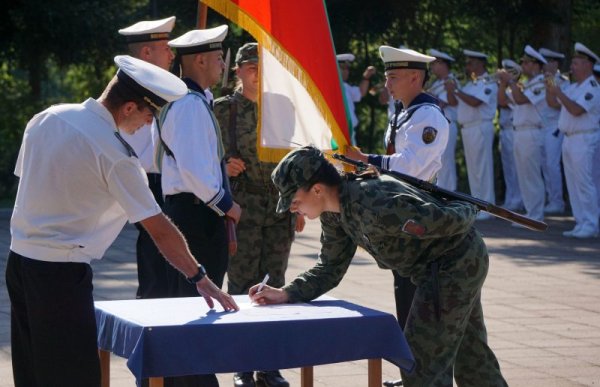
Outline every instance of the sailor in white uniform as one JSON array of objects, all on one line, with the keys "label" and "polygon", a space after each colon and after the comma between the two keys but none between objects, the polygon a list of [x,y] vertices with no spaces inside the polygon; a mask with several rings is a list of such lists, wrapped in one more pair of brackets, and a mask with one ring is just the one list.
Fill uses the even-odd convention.
[{"label": "sailor in white uniform", "polygon": [[[457,120],[462,127],[461,131],[464,149],[471,195],[491,203],[495,203],[494,179],[492,150],[494,135],[494,129],[493,120],[495,116],[497,107],[497,85],[495,79],[488,74],[485,67],[487,62],[487,54],[470,50],[462,50],[467,59],[466,64],[466,72],[472,79],[459,89],[450,85],[448,96],[450,104],[458,101]],[[481,211],[477,216],[478,220],[490,219],[491,215]]]},{"label": "sailor in white uniform", "polygon": [[[119,30],[119,34],[123,36],[126,42],[130,55],[168,70],[174,58],[172,50],[167,44],[176,19],[174,15],[165,19],[139,22]],[[161,298],[167,296],[166,285],[166,268],[164,259],[156,247],[153,240],[141,225],[136,224],[139,234],[136,243],[136,253],[138,280],[137,298]],[[147,175],[149,186],[157,202],[162,208],[163,200],[161,185],[160,166],[155,162],[154,153],[159,143],[158,133],[152,124],[146,124],[133,134],[121,132],[122,136],[134,149]]]},{"label": "sailor in white uniform", "polygon": [[437,177],[437,185],[448,190],[455,191],[457,187],[457,182],[456,161],[455,152],[457,136],[457,106],[449,104],[448,100],[446,83],[450,82],[459,83],[456,77],[451,71],[451,64],[456,61],[453,57],[446,53],[435,49],[429,49],[428,54],[436,58],[430,65],[431,72],[436,78],[427,91],[439,100],[444,114],[449,122],[449,133],[447,146],[442,156],[442,165]]},{"label": "sailor in white uniform", "polygon": [[533,219],[542,221],[544,214],[545,193],[544,184],[541,172],[542,168],[542,158],[543,136],[541,132],[543,126],[542,108],[546,105],[544,77],[542,69],[546,61],[543,56],[527,44],[524,50],[524,54],[520,61],[523,73],[528,79],[521,88],[509,73],[504,70],[499,70],[500,89],[498,98],[500,103],[507,103],[507,98],[513,103],[514,149],[517,176],[520,190],[527,216]]},{"label": "sailor in white uniform", "polygon": [[575,43],[575,51],[570,66],[574,82],[564,92],[556,85],[548,84],[547,89],[555,103],[560,103],[561,109],[558,125],[560,130],[565,135],[562,147],[562,156],[570,202],[576,224],[572,230],[563,233],[565,237],[586,238],[593,238],[598,236],[600,214],[596,189],[593,179],[593,160],[600,137],[600,87],[593,75],[593,64],[600,62],[600,58],[596,54],[580,43]]},{"label": "sailor in white uniform", "polygon": [[[499,136],[500,153],[503,173],[503,177],[505,184],[505,195],[503,207],[514,211],[522,209],[523,205],[517,177],[514,152],[514,136],[513,113],[514,104],[509,99],[501,101],[499,97],[498,102],[499,111],[498,116],[498,121],[500,129]],[[502,68],[514,72],[512,79],[518,81],[522,71],[521,66],[510,59],[502,59]],[[499,95],[506,91],[498,89]]]},{"label": "sailor in white uniform", "polygon": [[[558,122],[560,111],[560,105],[554,106],[547,104],[545,108],[541,110],[544,117],[544,127],[542,131],[544,136],[543,159],[542,171],[545,183],[547,198],[547,203],[544,211],[549,214],[563,213],[565,208],[565,202],[563,196],[563,177],[561,164],[562,144],[564,135],[558,128]],[[543,67],[547,83],[549,80],[559,86],[563,91],[570,83],[567,77],[561,74],[559,69],[561,62],[565,58],[564,54],[553,51],[546,48],[540,48],[538,52],[547,60],[547,64]]]}]

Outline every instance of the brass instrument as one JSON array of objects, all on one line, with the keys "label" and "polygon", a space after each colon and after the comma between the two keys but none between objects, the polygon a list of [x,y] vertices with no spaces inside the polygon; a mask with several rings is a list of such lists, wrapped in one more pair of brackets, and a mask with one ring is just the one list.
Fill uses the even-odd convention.
[{"label": "brass instrument", "polygon": [[426,92],[435,96],[441,94],[445,89],[445,85],[449,82],[453,82],[458,90],[465,82],[465,78],[464,74],[455,75],[454,73],[450,73],[446,79],[442,82],[436,82],[440,79],[436,78],[425,90]]},{"label": "brass instrument", "polygon": [[513,80],[517,81],[521,74],[519,70],[511,67],[505,68],[504,67],[499,69],[496,73],[487,75],[478,79],[484,80],[484,83],[500,82],[500,76],[501,72],[505,72],[509,74]]}]

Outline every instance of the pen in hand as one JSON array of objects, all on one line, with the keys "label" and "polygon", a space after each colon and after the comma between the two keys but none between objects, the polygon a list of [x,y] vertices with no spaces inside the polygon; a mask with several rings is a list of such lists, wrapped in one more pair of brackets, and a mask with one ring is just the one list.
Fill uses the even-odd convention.
[{"label": "pen in hand", "polygon": [[269,279],[269,274],[267,273],[264,278],[262,282],[260,284],[258,288],[257,293],[260,293],[266,284]]}]

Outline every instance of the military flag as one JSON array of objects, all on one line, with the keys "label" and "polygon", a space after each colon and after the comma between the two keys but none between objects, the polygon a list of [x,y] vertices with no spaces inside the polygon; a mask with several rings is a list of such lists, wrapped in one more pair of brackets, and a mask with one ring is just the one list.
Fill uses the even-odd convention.
[{"label": "military flag", "polygon": [[202,2],[250,33],[258,42],[260,50],[261,91],[259,95],[258,144],[259,158],[264,161],[278,162],[291,148],[311,144],[323,150],[331,150],[336,145],[343,150],[345,145],[349,144],[348,123],[331,33],[323,0],[286,1],[262,0],[202,0]]}]

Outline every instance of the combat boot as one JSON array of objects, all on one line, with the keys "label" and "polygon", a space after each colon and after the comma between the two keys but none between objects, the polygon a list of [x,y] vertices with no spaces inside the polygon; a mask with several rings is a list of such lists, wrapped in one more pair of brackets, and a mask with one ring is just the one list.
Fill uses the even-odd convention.
[{"label": "combat boot", "polygon": [[274,370],[272,371],[257,371],[256,376],[256,387],[290,387],[289,383],[281,374],[279,370]]},{"label": "combat boot", "polygon": [[234,382],[234,387],[254,387],[256,386],[254,378],[254,373],[252,372],[238,372],[240,373],[235,373],[233,378]]}]

